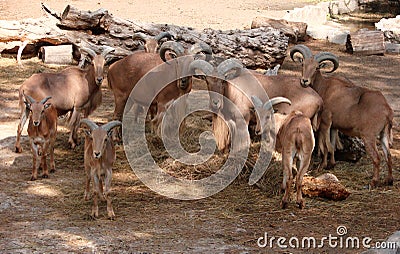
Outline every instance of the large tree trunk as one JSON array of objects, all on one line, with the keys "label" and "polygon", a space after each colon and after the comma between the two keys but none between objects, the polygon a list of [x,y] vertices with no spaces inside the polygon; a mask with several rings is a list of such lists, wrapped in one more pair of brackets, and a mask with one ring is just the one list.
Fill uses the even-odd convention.
[{"label": "large tree trunk", "polygon": [[[288,38],[279,30],[269,27],[245,30],[232,30],[224,31],[209,29],[205,29],[201,31],[188,27],[184,27],[166,24],[151,24],[121,19],[110,15],[107,10],[101,9],[94,11],[83,11],[68,5],[61,15],[47,7],[43,5],[43,9],[56,19],[47,19],[39,23],[45,28],[36,32],[30,43],[34,44],[41,41],[49,41],[46,45],[53,45],[64,44],[68,42],[76,46],[75,49],[84,46],[89,46],[95,49],[105,45],[115,47],[116,51],[110,55],[115,60],[122,58],[140,47],[140,42],[131,40],[132,35],[138,31],[150,35],[155,35],[166,30],[173,35],[175,40],[181,43],[186,47],[200,41],[207,43],[212,47],[216,56],[226,58],[234,57],[240,60],[247,68],[269,68],[283,63],[288,45]],[[14,37],[8,36],[6,41],[17,41],[19,46],[24,38],[20,35],[22,31],[26,31],[27,26],[32,27],[38,24],[37,20],[24,20],[20,25]],[[2,28],[6,30],[8,26],[4,27],[0,22],[0,37],[3,37]],[[15,32],[14,28],[8,30]]]}]

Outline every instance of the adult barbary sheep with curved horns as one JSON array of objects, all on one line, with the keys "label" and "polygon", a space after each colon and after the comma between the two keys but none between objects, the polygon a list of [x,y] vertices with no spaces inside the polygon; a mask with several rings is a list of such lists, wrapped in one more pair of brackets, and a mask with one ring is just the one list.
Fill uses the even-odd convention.
[{"label": "adult barbary sheep with curved horns", "polygon": [[302,77],[299,83],[304,87],[311,87],[321,95],[324,105],[321,117],[321,122],[319,132],[319,145],[323,155],[323,160],[319,168],[325,168],[327,165],[328,152],[331,153],[330,162],[333,166],[335,163],[334,156],[335,140],[329,136],[332,129],[334,134],[338,130],[346,135],[360,137],[364,141],[366,152],[372,157],[374,168],[374,172],[371,184],[372,188],[378,184],[379,178],[380,157],[376,145],[376,137],[379,137],[388,167],[388,175],[386,179],[386,184],[393,185],[392,166],[392,162],[390,150],[390,145],[392,141],[392,133],[393,111],[382,94],[381,92],[362,87],[356,86],[349,80],[332,76],[333,77],[327,77],[321,74],[320,68],[324,66],[324,62],[328,61],[332,62],[334,66],[329,72],[335,71],[339,65],[339,60],[335,55],[329,52],[320,52],[314,56],[309,48],[303,45],[297,45],[291,49],[290,55],[293,60],[296,53],[300,53],[303,57],[302,62]]},{"label": "adult barbary sheep with curved horns", "polygon": [[93,61],[86,69],[82,69],[76,66],[70,67],[56,73],[44,73],[34,74],[23,83],[19,89],[19,105],[21,112],[20,121],[18,128],[15,147],[17,152],[22,152],[22,148],[20,144],[20,139],[21,133],[26,121],[29,112],[26,108],[23,97],[23,91],[34,99],[37,100],[46,96],[52,96],[52,104],[57,110],[58,116],[66,114],[68,112],[72,112],[69,123],[71,131],[69,138],[69,142],[73,149],[77,143],[77,132],[81,112],[83,112],[85,117],[89,116],[101,103],[102,95],[101,90],[101,86],[104,76],[105,56],[115,49],[107,46],[101,54],[96,54],[92,49],[86,48],[81,48],[81,52],[87,52]]},{"label": "adult barbary sheep with curved horns", "polygon": [[84,162],[86,177],[85,193],[84,198],[88,201],[90,194],[90,182],[93,181],[93,204],[91,214],[93,218],[98,218],[98,198],[104,197],[107,202],[107,211],[109,219],[113,219],[115,215],[113,210],[111,198],[109,196],[112,178],[112,169],[116,156],[114,144],[111,135],[112,129],[121,125],[121,121],[112,121],[101,126],[100,127],[89,119],[82,119],[80,123],[87,126],[90,130],[86,130],[84,153]]},{"label": "adult barbary sheep with curved horns", "polygon": [[[255,115],[251,113],[253,106],[249,96],[255,95],[261,97],[260,92],[256,90],[260,85],[249,87],[249,76],[254,77],[262,87],[269,97],[285,97],[291,100],[292,105],[280,104],[276,106],[276,111],[287,115],[296,109],[312,120],[314,130],[318,128],[318,115],[322,107],[322,99],[313,89],[303,89],[300,85],[296,85],[296,78],[281,75],[273,76],[264,75],[255,71],[245,71],[241,63],[233,59],[227,59],[215,68],[210,64],[201,60],[194,61],[191,65],[192,72],[199,71],[204,75],[208,86],[208,90],[214,92],[210,94],[210,98],[211,108],[216,112],[221,111],[228,119],[232,117],[231,109],[224,107],[224,100],[229,99],[237,106],[248,124],[251,120],[255,122]],[[213,130],[216,137],[218,148],[225,151],[230,143],[228,129],[224,124],[218,122],[222,120],[218,117],[214,116],[213,121]],[[268,98],[260,98],[265,101]]]},{"label": "adult barbary sheep with curved horns", "polygon": [[[173,41],[168,41],[162,44],[159,54],[153,53],[147,53],[143,51],[138,51],[116,62],[111,65],[108,74],[108,82],[109,86],[113,92],[115,101],[114,119],[118,120],[122,120],[125,105],[132,90],[140,79],[154,68],[171,59],[177,58],[185,55],[189,57],[184,60],[189,61],[180,66],[176,65],[175,74],[176,80],[166,86],[157,94],[157,90],[155,86],[149,86],[144,89],[140,89],[139,93],[135,93],[133,98],[136,104],[140,105],[144,101],[150,101],[154,98],[152,105],[153,108],[157,108],[152,112],[152,117],[158,112],[165,111],[165,106],[170,101],[177,98],[182,95],[190,92],[192,85],[191,77],[187,75],[189,63],[195,59],[188,55],[194,55],[202,53],[206,54],[208,60],[213,52],[207,44],[195,44],[186,52],[181,44]],[[159,77],[162,82],[162,75]],[[156,72],[151,74],[157,75]]]},{"label": "adult barbary sheep with curved horns", "polygon": [[50,151],[50,166],[51,168],[50,173],[55,173],[54,150],[54,146],[57,130],[57,111],[48,101],[52,97],[48,96],[39,101],[37,101],[30,96],[23,93],[25,106],[29,116],[28,131],[33,158],[32,174],[31,179],[32,181],[37,180],[39,165],[37,162],[38,157],[41,150],[41,156],[40,165],[43,171],[42,178],[48,178],[49,173],[46,160],[47,152]]},{"label": "adult barbary sheep with curved horns", "polygon": [[172,37],[172,35],[168,32],[161,32],[161,33],[155,36],[149,36],[145,34],[141,33],[135,33],[132,37],[133,40],[138,40],[143,41],[144,45],[144,48],[145,52],[150,53],[156,53],[157,51],[159,42],[164,38],[167,38],[169,41]]}]

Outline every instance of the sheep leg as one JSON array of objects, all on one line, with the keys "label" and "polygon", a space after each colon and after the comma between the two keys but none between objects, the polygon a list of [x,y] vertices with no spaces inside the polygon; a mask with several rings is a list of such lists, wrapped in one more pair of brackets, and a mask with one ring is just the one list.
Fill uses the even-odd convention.
[{"label": "sheep leg", "polygon": [[93,203],[91,215],[92,218],[97,218],[98,216],[98,205],[99,191],[100,189],[99,184],[99,180],[96,174],[92,174],[93,180]]},{"label": "sheep leg", "polygon": [[107,202],[107,211],[109,219],[113,220],[115,217],[114,211],[113,210],[111,197],[109,195],[111,186],[112,176],[112,170],[111,168],[106,170],[107,171],[105,179],[105,189],[104,196]]},{"label": "sheep leg", "polygon": [[86,175],[85,184],[85,189],[84,198],[85,200],[89,200],[90,192],[90,187],[91,175],[90,171],[91,171],[90,165],[89,167],[88,163],[85,163],[85,171]]},{"label": "sheep leg", "polygon": [[393,185],[393,181],[394,181],[392,174],[392,158],[391,156],[389,142],[388,131],[385,130],[381,132],[380,138],[380,142],[384,153],[385,159],[388,169],[388,174],[385,180],[385,184],[389,185]]},{"label": "sheep leg", "polygon": [[287,206],[291,191],[293,179],[292,169],[293,161],[293,156],[290,151],[283,151],[282,154],[283,172],[283,176],[282,189],[285,189],[285,192],[283,198],[282,197],[281,208],[283,209],[287,208]]},{"label": "sheep leg", "polygon": [[343,145],[340,140],[338,130],[336,129],[331,129],[331,137],[330,135],[332,145],[335,149],[342,150],[344,148]]},{"label": "sheep leg", "polygon": [[32,175],[30,180],[32,181],[37,180],[38,176],[38,166],[40,165],[37,165],[38,150],[38,146],[32,141],[31,142],[31,147],[33,158]]},{"label": "sheep leg", "polygon": [[367,153],[371,158],[373,162],[374,170],[371,186],[373,188],[377,186],[379,181],[380,167],[380,158],[376,145],[375,136],[370,136],[372,137],[362,137],[365,147]]},{"label": "sheep leg", "polygon": [[297,203],[300,209],[304,208],[305,204],[305,202],[302,196],[302,186],[303,178],[309,167],[311,159],[312,153],[312,152],[308,153],[303,154],[303,158],[300,163],[300,166],[297,173],[296,178],[296,187]]},{"label": "sheep leg", "polygon": [[50,173],[55,173],[56,170],[55,169],[54,152],[55,134],[52,138],[51,136],[50,145]]},{"label": "sheep leg", "polygon": [[42,177],[43,178],[48,178],[49,176],[49,174],[46,159],[47,161],[47,151],[49,146],[49,142],[45,142],[42,147],[41,163],[43,172]]},{"label": "sheep leg", "polygon": [[328,167],[328,153],[331,153],[331,160],[330,162],[332,163],[332,158],[334,158],[334,153],[334,149],[332,146],[330,138],[330,130],[332,122],[331,119],[331,114],[324,112],[321,116],[321,121],[320,128],[318,134],[318,141],[323,157],[322,161],[318,169],[319,172],[323,169],[327,168],[327,169],[332,167],[335,165],[333,164],[332,164]]},{"label": "sheep leg", "polygon": [[20,142],[21,132],[22,134],[23,129],[28,117],[30,111],[29,111],[24,105],[22,110],[21,108],[21,112],[20,121],[18,125],[16,141],[15,146],[15,151],[16,153],[20,153],[22,152],[22,148]]},{"label": "sheep leg", "polygon": [[[330,141],[333,153],[332,151],[331,153],[329,165],[331,166],[328,168],[333,168],[336,163],[335,161],[334,154],[335,149],[337,144],[336,142],[338,141],[337,136],[338,138],[338,130],[336,129],[331,128],[330,131]],[[340,143],[339,141],[338,143]]]},{"label": "sheep leg", "polygon": [[74,108],[70,121],[69,125],[71,133],[70,131],[69,141],[68,139],[68,141],[72,149],[73,149],[76,147],[78,138],[77,137],[77,133],[78,131],[80,118],[81,110]]}]

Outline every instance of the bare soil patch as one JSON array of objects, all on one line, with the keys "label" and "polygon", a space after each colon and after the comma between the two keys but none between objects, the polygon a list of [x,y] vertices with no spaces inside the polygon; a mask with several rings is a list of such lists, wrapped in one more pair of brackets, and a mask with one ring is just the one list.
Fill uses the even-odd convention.
[{"label": "bare soil patch", "polygon": [[[195,201],[183,201],[166,198],[151,191],[134,175],[126,159],[122,146],[117,146],[117,161],[114,168],[112,195],[116,221],[107,220],[105,203],[100,204],[100,219],[93,221],[88,218],[91,202],[83,200],[84,187],[83,154],[82,145],[73,150],[67,147],[68,133],[61,120],[56,145],[56,173],[49,178],[33,182],[29,181],[32,161],[26,134],[22,137],[23,153],[18,155],[13,152],[19,114],[17,106],[18,90],[21,83],[32,74],[43,71],[55,71],[61,67],[49,67],[34,59],[24,60],[25,69],[20,69],[14,59],[0,58],[0,120],[1,124],[0,161],[0,250],[7,253],[55,252],[98,253],[108,252],[137,253],[289,253],[281,249],[259,249],[256,240],[267,232],[270,237],[313,237],[320,239],[329,235],[337,236],[336,230],[339,225],[347,226],[349,236],[362,238],[367,236],[373,239],[372,243],[383,240],[400,228],[400,212],[399,208],[400,192],[400,136],[398,124],[394,127],[394,144],[392,148],[395,186],[382,186],[374,190],[365,189],[372,177],[372,161],[366,157],[354,164],[340,162],[332,171],[352,193],[347,200],[340,202],[306,198],[306,208],[300,211],[292,201],[287,210],[281,210],[279,204],[281,197],[279,190],[281,170],[280,161],[273,162],[263,183],[270,186],[267,193],[247,184],[246,170],[225,190],[211,197]],[[252,18],[272,9],[280,11],[304,5],[307,1],[296,0],[287,4],[282,1],[254,1],[250,4],[237,1],[226,3],[222,1],[208,1],[202,6],[175,2],[150,1],[145,6],[136,1],[101,1],[97,2],[75,1],[71,3],[81,8],[94,9],[102,7],[109,9],[114,15],[146,21],[163,22],[199,27],[238,28],[249,26]],[[370,56],[355,56],[344,53],[344,46],[330,44],[323,41],[308,40],[305,44],[315,52],[329,51],[339,56],[340,64],[337,74],[345,76],[359,85],[382,91],[395,111],[395,121],[399,123],[400,109],[400,55]],[[39,5],[26,1],[9,2],[0,0],[0,13],[4,19],[14,19],[40,15]],[[114,105],[112,92],[107,88],[106,81],[103,85],[103,103],[91,118],[98,122],[105,122],[111,118]],[[331,249],[326,245],[322,249],[299,249],[290,251],[296,253],[359,253],[360,249]],[[281,74],[299,76],[300,68],[287,57],[281,69]],[[202,169],[201,173],[185,168],[175,174],[180,176],[191,172],[195,178],[213,172],[214,168]],[[194,132],[193,141],[197,137],[198,131],[195,123],[202,120],[192,116],[188,131]],[[48,1],[48,5],[62,10],[65,6],[56,1]],[[161,152],[158,158],[161,164],[168,166],[168,159]],[[210,128],[210,124],[206,121],[201,124],[202,129]],[[383,163],[381,178],[386,177],[386,170]],[[199,83],[198,89],[205,88]],[[154,137],[151,142],[158,142]]]}]

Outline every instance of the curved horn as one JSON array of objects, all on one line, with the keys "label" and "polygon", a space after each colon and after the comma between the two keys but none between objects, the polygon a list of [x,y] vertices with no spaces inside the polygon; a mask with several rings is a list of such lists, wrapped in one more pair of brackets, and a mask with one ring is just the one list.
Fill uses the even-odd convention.
[{"label": "curved horn", "polygon": [[334,65],[333,69],[332,70],[327,72],[328,73],[334,72],[339,66],[339,60],[337,56],[332,53],[328,52],[320,52],[314,56],[314,59],[319,63],[323,62],[324,61],[331,61]]},{"label": "curved horn", "polygon": [[157,42],[164,38],[167,38],[168,40],[172,39],[172,35],[168,32],[161,32],[161,33],[155,36],[154,38]]},{"label": "curved horn", "polygon": [[102,53],[100,54],[104,57],[105,57],[110,53],[116,50],[115,49],[115,48],[107,46],[105,48],[104,46]]},{"label": "curved horn", "polygon": [[45,104],[48,100],[52,98],[51,96],[47,96],[47,97],[41,100],[40,102],[41,104]]},{"label": "curved horn", "polygon": [[149,38],[146,34],[142,33],[135,33],[134,35],[133,33],[132,39],[135,40],[140,40],[144,42],[146,42],[148,39]]},{"label": "curved horn", "polygon": [[30,104],[36,103],[36,101],[30,96],[24,93],[24,92],[23,90],[23,94],[26,99],[27,99]]},{"label": "curved horn", "polygon": [[212,49],[207,43],[203,42],[200,42],[193,44],[190,48],[188,52],[190,53],[188,54],[196,55],[202,53],[206,56],[206,60],[207,62],[211,60],[213,52],[212,53]]},{"label": "curved horn", "polygon": [[108,132],[114,128],[118,126],[120,126],[123,124],[119,121],[115,120],[110,122],[109,122],[105,124],[102,126],[100,127],[103,129],[107,132]]},{"label": "curved horn", "polygon": [[86,118],[84,120],[83,118],[80,122],[80,124],[84,124],[89,127],[91,131],[92,131],[98,128],[98,125],[96,124],[92,121]]},{"label": "curved horn", "polygon": [[197,69],[200,70],[207,76],[211,75],[212,71],[213,73],[214,68],[211,64],[206,61],[202,60],[194,60],[189,66],[189,71],[191,74],[195,74],[195,72]]},{"label": "curved horn", "polygon": [[159,53],[162,60],[165,62],[167,61],[165,57],[165,54],[167,50],[173,51],[176,55],[178,57],[183,55],[185,50],[184,50],[183,46],[179,43],[174,41],[167,41],[161,45]]},{"label": "curved horn", "polygon": [[311,58],[313,55],[311,51],[307,46],[301,44],[294,46],[290,51],[290,56],[293,61],[295,61],[293,57],[294,57],[294,54],[298,52],[298,53],[302,54],[302,55],[304,59],[309,58]]},{"label": "curved horn", "polygon": [[255,108],[259,108],[263,106],[263,103],[262,102],[257,96],[253,95],[252,94],[251,99],[252,101],[255,107]]},{"label": "curved horn", "polygon": [[243,65],[241,64],[239,60],[232,58],[230,59],[228,59],[219,64],[217,68],[217,71],[220,76],[221,77],[225,77],[228,72],[232,70],[236,70],[235,74],[231,77],[229,78],[232,79],[240,75],[241,70],[243,69]]},{"label": "curved horn", "polygon": [[272,108],[273,106],[277,104],[283,103],[287,103],[287,104],[291,105],[291,101],[288,98],[284,97],[275,97],[273,98],[272,98],[267,102],[264,104],[264,108],[267,110],[273,109]]},{"label": "curved horn", "polygon": [[84,47],[80,48],[81,53],[83,51],[89,54],[92,58],[96,56],[97,55],[95,51],[89,48]]}]

